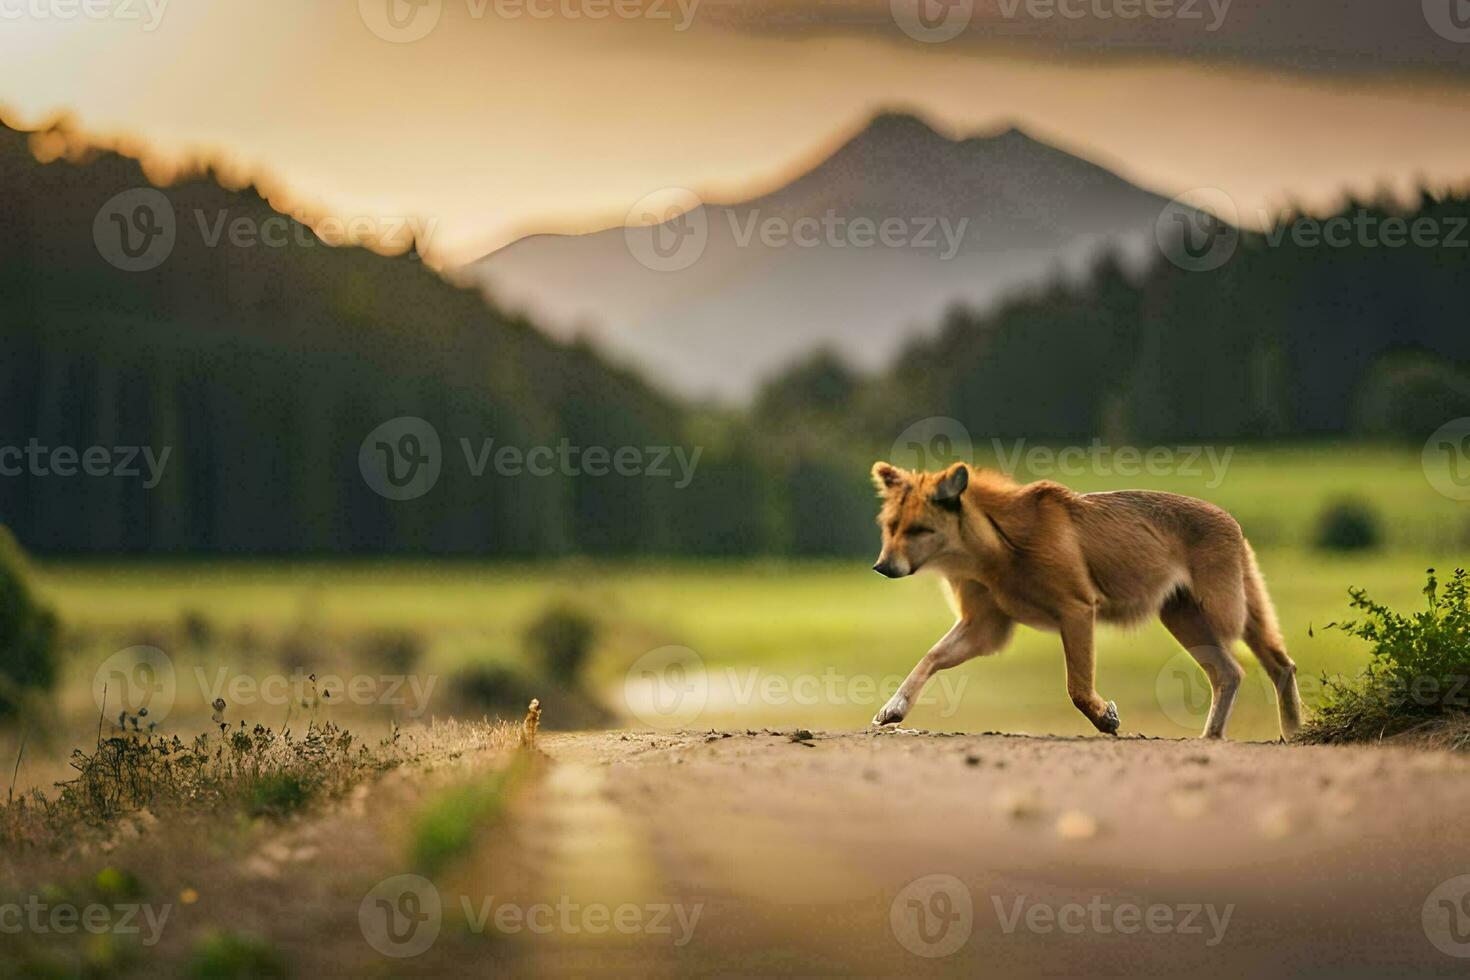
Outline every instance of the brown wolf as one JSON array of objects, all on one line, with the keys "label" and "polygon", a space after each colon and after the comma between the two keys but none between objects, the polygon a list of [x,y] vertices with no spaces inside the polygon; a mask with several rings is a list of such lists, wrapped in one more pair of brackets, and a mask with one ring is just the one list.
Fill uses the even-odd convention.
[{"label": "brown wolf", "polygon": [[958,622],[921,660],[872,722],[881,726],[903,720],[933,673],[1000,650],[1016,623],[1060,633],[1065,655],[1068,693],[1076,706],[1102,733],[1115,734],[1120,726],[1116,705],[1101,698],[1094,688],[1094,626],[1097,621],[1133,623],[1155,614],[1205,670],[1212,688],[1212,703],[1202,737],[1222,738],[1243,671],[1227,650],[1242,637],[1266,670],[1276,689],[1282,735],[1289,738],[1300,726],[1301,708],[1293,662],[1288,656],[1255,558],[1236,521],[1223,508],[1189,497],[1143,490],[1079,494],[1051,481],[1020,485],[999,474],[958,463],[938,473],[906,471],[880,461],[871,471],[881,497],[882,551],[873,569],[893,579],[926,569],[946,578],[958,605]]}]

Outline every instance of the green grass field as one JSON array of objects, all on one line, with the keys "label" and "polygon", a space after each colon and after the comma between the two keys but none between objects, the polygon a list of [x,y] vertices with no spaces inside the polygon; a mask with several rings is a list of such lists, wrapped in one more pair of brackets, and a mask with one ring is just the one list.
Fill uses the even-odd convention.
[{"label": "green grass field", "polygon": [[[353,633],[380,628],[409,628],[423,637],[428,651],[418,671],[442,676],[473,660],[513,660],[521,655],[519,633],[552,598],[570,598],[594,610],[603,627],[590,675],[608,705],[620,709],[626,669],[647,652],[673,644],[691,649],[705,669],[704,709],[692,718],[670,715],[691,727],[862,727],[921,653],[948,628],[952,617],[936,580],[924,577],[889,582],[856,562],[646,566],[580,563],[524,567],[379,563],[352,566],[227,564],[160,566],[46,565],[39,584],[69,623],[94,637],[70,664],[65,702],[85,719],[95,664],[122,645],[149,640],[165,645],[184,613],[204,617],[221,636],[208,660],[254,676],[285,669],[288,663],[233,654],[230,636],[242,628],[269,637],[309,624],[324,646],[347,650]],[[1357,584],[1395,605],[1416,607],[1428,558],[1403,553],[1347,558],[1270,548],[1259,554],[1310,704],[1319,673],[1356,669],[1365,655],[1359,643],[1319,627],[1346,613],[1346,588]],[[934,729],[1084,733],[1090,730],[1066,699],[1058,639],[1022,628],[1007,651],[938,676],[910,722]],[[1202,723],[1207,696],[1203,678],[1156,623],[1132,632],[1103,627],[1099,634],[1099,691],[1119,704],[1126,730],[1166,736],[1193,734]],[[1244,739],[1274,736],[1274,711],[1259,670],[1242,647],[1249,677],[1239,700],[1231,734]],[[183,712],[203,716],[207,697],[181,678],[177,703]],[[191,653],[173,655],[183,676]]]},{"label": "green grass field", "polygon": [[[949,627],[952,617],[936,581],[923,576],[897,582],[881,579],[856,559],[818,562],[659,563],[574,561],[534,564],[380,561],[347,564],[300,562],[40,562],[37,586],[59,610],[71,639],[60,703],[58,747],[96,727],[94,676],[108,655],[137,643],[159,646],[172,657],[180,678],[172,725],[206,724],[210,712],[200,672],[258,679],[298,669],[383,673],[360,654],[362,637],[380,630],[409,630],[425,651],[414,672],[437,681],[427,712],[449,712],[448,679],[467,664],[521,661],[523,628],[554,601],[570,600],[592,612],[601,626],[588,679],[598,698],[633,727],[678,722],[687,727],[862,727],[923,652]],[[1085,491],[1147,486],[1211,499],[1233,510],[1255,543],[1310,705],[1323,672],[1355,671],[1366,659],[1361,644],[1321,626],[1347,615],[1346,590],[1354,585],[1399,608],[1418,609],[1425,567],[1452,569],[1463,548],[1470,506],[1433,490],[1416,449],[1328,446],[1305,448],[1238,447],[1230,456],[1177,453],[1163,472],[1127,472],[1129,460],[1113,457],[1083,475],[1060,469],[1042,473]],[[936,677],[909,723],[933,729],[1089,733],[1066,697],[1059,640],[1021,628],[1008,650]],[[1125,632],[1105,627],[1099,633],[1099,692],[1118,702],[1125,730],[1169,737],[1197,733],[1209,698],[1202,675],[1161,626]],[[1347,496],[1370,501],[1384,528],[1384,548],[1356,556],[1311,550],[1314,523],[1325,504]],[[639,715],[624,696],[626,677],[646,677],[640,657],[669,646],[686,647],[682,710]],[[1274,708],[1260,669],[1242,647],[1248,675],[1230,730],[1237,738],[1271,738],[1277,733]],[[386,726],[398,713],[350,704],[328,709],[343,723]],[[213,637],[206,650],[190,644],[180,624],[187,618],[204,623]],[[285,708],[246,712],[250,721],[281,722]],[[557,724],[555,697],[546,702],[547,724]],[[998,447],[977,444],[982,464]]]}]

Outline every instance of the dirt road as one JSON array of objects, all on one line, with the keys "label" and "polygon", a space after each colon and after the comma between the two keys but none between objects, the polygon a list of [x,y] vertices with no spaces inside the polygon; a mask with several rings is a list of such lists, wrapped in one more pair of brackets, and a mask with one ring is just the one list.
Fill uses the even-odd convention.
[{"label": "dirt road", "polygon": [[[1470,759],[1392,749],[1339,749],[1141,739],[955,736],[921,733],[715,733],[613,733],[549,736],[542,745],[553,763],[528,803],[540,827],[538,893],[563,907],[562,926],[513,944],[523,968],[653,975],[681,972],[1039,976],[1123,975],[1298,976],[1465,975],[1470,960],[1470,876],[1470,794]],[[637,904],[626,935],[582,917],[599,905]]]}]

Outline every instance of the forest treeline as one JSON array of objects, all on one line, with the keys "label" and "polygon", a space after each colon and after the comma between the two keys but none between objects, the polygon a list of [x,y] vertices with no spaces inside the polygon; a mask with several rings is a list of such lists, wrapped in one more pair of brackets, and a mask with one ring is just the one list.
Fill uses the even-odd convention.
[{"label": "forest treeline", "polygon": [[[136,272],[109,234],[128,232],[141,249],[153,218],[109,205],[119,194],[151,186],[138,162],[109,152],[36,155],[57,136],[0,129],[0,317],[5,343],[0,382],[0,521],[38,553],[608,555],[846,554],[871,548],[872,500],[864,465],[917,418],[951,416],[975,435],[1061,442],[1294,439],[1362,433],[1411,437],[1432,422],[1470,414],[1467,248],[1444,241],[1434,247],[1318,246],[1243,234],[1231,259],[1213,271],[1187,271],[1161,258],[1139,274],[1108,258],[1083,282],[1042,289],[985,314],[958,309],[879,377],[860,377],[822,353],[771,381],[748,413],[684,406],[583,344],[563,344],[428,269],[411,253],[388,257],[362,247],[328,247],[295,221],[279,244],[209,240],[220,219],[259,228],[280,217],[253,187],[230,191],[208,170],[160,189],[176,227],[166,260]],[[375,453],[424,448],[393,433],[376,445],[367,436],[401,416],[426,419],[440,438],[438,478],[424,494],[395,500],[364,470]],[[1444,233],[1470,215],[1465,197],[1424,198],[1407,218],[1433,219]],[[565,448],[602,447],[610,456],[600,469],[566,463]],[[1393,207],[1352,203],[1344,212],[1395,217]],[[527,454],[538,446],[557,456],[537,470]],[[521,463],[493,455],[509,446]],[[127,449],[137,476],[122,472]]]}]

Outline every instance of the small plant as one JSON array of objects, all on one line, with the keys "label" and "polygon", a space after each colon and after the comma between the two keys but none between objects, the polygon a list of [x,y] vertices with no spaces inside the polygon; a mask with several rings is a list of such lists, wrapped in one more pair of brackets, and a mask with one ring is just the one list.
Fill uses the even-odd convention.
[{"label": "small plant", "polygon": [[211,931],[194,944],[189,961],[188,975],[196,980],[252,980],[256,978],[285,977],[289,975],[284,959],[276,948],[265,940],[248,933],[229,931]]},{"label": "small plant", "polygon": [[1424,594],[1428,601],[1426,610],[1407,617],[1369,598],[1362,589],[1350,590],[1351,606],[1364,614],[1362,619],[1327,625],[1372,644],[1370,663],[1357,679],[1325,678],[1321,706],[1297,738],[1314,743],[1373,741],[1400,735],[1421,735],[1452,748],[1470,748],[1470,581],[1464,569],[1458,569],[1443,589],[1430,568]]},{"label": "small plant", "polygon": [[1335,502],[1327,507],[1319,517],[1314,539],[1315,546],[1320,550],[1342,552],[1374,550],[1381,546],[1382,536],[1380,521],[1377,514],[1370,505],[1361,501],[1348,499]]},{"label": "small plant", "polygon": [[30,571],[23,552],[7,528],[0,526],[0,718],[14,713],[20,708],[27,690],[49,690],[55,682],[58,623],[54,613],[35,599],[30,587]]},{"label": "small plant", "polygon": [[551,680],[565,687],[574,687],[578,684],[596,636],[596,624],[586,612],[570,604],[560,603],[549,607],[528,627],[524,635],[526,645]]},{"label": "small plant", "polygon": [[215,642],[216,631],[212,622],[206,614],[198,610],[191,609],[184,612],[180,618],[180,632],[187,643],[195,650],[208,650]]},{"label": "small plant", "polygon": [[525,769],[525,755],[516,753],[506,768],[492,771],[441,793],[422,810],[415,821],[411,848],[413,864],[428,875],[438,875],[455,862],[471,853],[483,834],[500,820],[512,786],[519,780]]},{"label": "small plant", "polygon": [[317,788],[313,780],[297,772],[276,772],[266,774],[256,781],[251,790],[247,811],[251,816],[284,816],[303,809],[312,798]]}]

